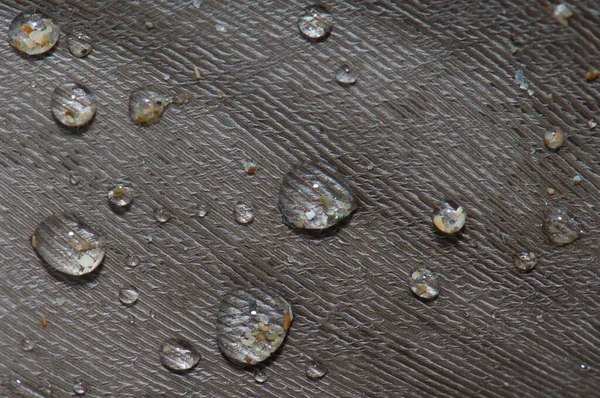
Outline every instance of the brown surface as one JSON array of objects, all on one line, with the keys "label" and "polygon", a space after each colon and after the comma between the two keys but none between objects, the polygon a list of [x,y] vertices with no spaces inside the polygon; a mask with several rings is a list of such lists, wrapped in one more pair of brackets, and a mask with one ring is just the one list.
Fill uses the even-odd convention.
[{"label": "brown surface", "polygon": [[[324,43],[310,44],[299,37],[294,21],[304,2],[293,0],[257,1],[205,1],[198,10],[188,1],[51,1],[43,2],[67,30],[86,32],[98,41],[88,59],[74,59],[63,40],[51,55],[36,60],[20,56],[6,43],[0,47],[0,373],[28,379],[34,385],[50,383],[58,397],[70,396],[74,377],[86,379],[90,396],[115,397],[218,397],[279,396],[302,397],[594,397],[600,389],[599,286],[599,131],[586,128],[587,119],[598,118],[598,82],[588,83],[583,76],[591,64],[599,67],[600,7],[595,0],[578,1],[571,27],[562,26],[536,1],[327,1],[336,19],[333,35]],[[213,333],[220,293],[232,281],[274,287],[295,303],[296,317],[284,349],[268,367],[269,379],[263,386],[253,382],[252,373],[232,367],[219,353]],[[328,161],[350,176],[363,206],[338,234],[317,240],[296,234],[283,224],[275,202],[283,174],[302,158]],[[110,236],[108,257],[96,278],[78,284],[48,273],[29,245],[29,236],[43,217],[67,209],[76,211]],[[90,129],[81,136],[67,135],[52,119],[48,101],[55,85],[72,77],[86,83],[100,98],[99,114]],[[127,115],[127,96],[133,88],[152,84],[171,92],[186,91],[192,99],[186,106],[170,106],[160,124],[145,129],[132,124]],[[547,204],[565,206],[584,223],[585,235],[570,247],[554,248],[542,236],[540,223]],[[184,335],[202,352],[203,360],[188,376],[174,375],[161,366],[156,352],[163,338]],[[460,201],[469,211],[468,227],[459,239],[442,239],[432,231],[429,215],[432,206],[446,197]],[[417,300],[407,291],[406,275],[418,264],[438,270],[443,283],[440,299],[428,305]],[[106,189],[118,179],[130,180],[138,192],[133,209],[123,217],[114,214],[106,204]],[[515,273],[511,254],[532,249],[541,257],[538,267],[529,275]],[[549,128],[560,128],[571,134],[566,147],[554,155],[543,148],[542,135]],[[249,226],[237,226],[232,216],[233,203],[241,199],[254,202],[258,215]],[[360,70],[358,85],[345,89],[333,81],[334,71],[346,61]],[[305,378],[305,355],[326,362],[330,373],[318,383]],[[135,307],[125,309],[116,299],[120,286],[132,283],[141,291]],[[7,0],[0,5],[2,27],[31,2]],[[173,220],[159,227],[151,213],[159,203],[173,209]],[[515,70],[522,69],[535,92],[531,97],[514,82]],[[261,167],[255,176],[244,175],[242,161],[254,157]],[[123,258],[132,252],[143,258],[137,270],[125,269]],[[195,205],[205,203],[211,209],[204,221],[191,217]],[[515,56],[509,48],[511,32],[526,40]],[[19,349],[23,335],[38,341],[31,353]],[[81,177],[79,186],[69,184],[70,173]],[[194,79],[194,65],[203,73],[200,82]],[[225,24],[227,33],[216,32],[215,23]],[[579,186],[571,182],[577,173],[584,178]]]}]

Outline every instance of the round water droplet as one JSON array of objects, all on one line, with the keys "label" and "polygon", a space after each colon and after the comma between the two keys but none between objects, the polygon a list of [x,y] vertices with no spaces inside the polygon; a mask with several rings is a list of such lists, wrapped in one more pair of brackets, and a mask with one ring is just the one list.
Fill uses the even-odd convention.
[{"label": "round water droplet", "polygon": [[328,174],[323,167],[305,163],[294,167],[285,177],[279,192],[279,207],[285,223],[295,228],[311,230],[322,230],[332,227],[350,215],[357,207],[355,198],[351,190],[345,186],[339,181]]},{"label": "round water droplet", "polygon": [[549,131],[545,133],[544,140],[546,147],[554,152],[564,145],[565,135],[562,131]]},{"label": "round water droplet", "polygon": [[80,84],[72,82],[67,82],[56,88],[52,94],[51,109],[54,116],[60,123],[68,127],[74,128],[83,126],[89,123],[94,116],[97,108],[97,97],[87,88]]},{"label": "round water droplet", "polygon": [[8,31],[8,35],[9,41],[16,50],[29,55],[38,55],[46,52],[53,48],[58,41],[60,33],[60,27],[47,15],[37,10],[19,13],[12,21]]},{"label": "round water droplet", "polygon": [[559,245],[566,245],[571,243],[579,237],[580,229],[580,225],[576,220],[569,216],[568,212],[564,209],[558,208],[550,208],[546,214],[544,220],[544,230],[550,241],[552,243]]},{"label": "round water droplet", "polygon": [[253,160],[247,160],[243,162],[243,166],[246,172],[247,173],[251,175],[255,174],[257,172],[258,168],[258,167],[257,163]]},{"label": "round water droplet", "polygon": [[69,180],[69,182],[73,185],[78,185],[80,182],[80,178],[76,175],[70,175]]},{"label": "round water droplet", "polygon": [[208,211],[206,207],[202,205],[199,205],[196,210],[196,213],[198,217],[203,218],[208,214]]},{"label": "round water droplet", "polygon": [[171,217],[171,213],[165,208],[161,206],[157,207],[154,211],[154,219],[160,223],[165,223],[169,221]]},{"label": "round water droplet", "polygon": [[87,391],[86,385],[84,381],[80,379],[76,379],[74,382],[73,386],[73,390],[76,395],[85,395]]},{"label": "round water droplet", "polygon": [[254,374],[254,378],[257,383],[261,383],[261,384],[267,381],[268,379],[268,374],[263,370],[257,370]]},{"label": "round water droplet", "polygon": [[32,238],[32,245],[40,256],[54,269],[70,275],[82,275],[91,272],[98,267],[104,258],[105,250],[105,241],[103,235],[92,230],[83,219],[70,213],[50,216],[39,224]]},{"label": "round water droplet", "polygon": [[440,289],[440,283],[437,274],[426,268],[420,268],[411,273],[409,280],[409,284],[410,288],[415,295],[423,299],[434,299],[438,297]]},{"label": "round water droplet", "polygon": [[150,90],[145,89],[134,91],[131,95],[129,101],[129,112],[131,120],[138,125],[145,126],[149,126],[160,121],[163,113],[170,103],[170,101],[166,95]]},{"label": "round water droplet", "polygon": [[451,234],[458,232],[463,228],[466,222],[467,213],[462,206],[458,206],[450,202],[445,202],[439,209],[435,210],[432,218],[434,224],[438,230],[444,233]]},{"label": "round water droplet", "polygon": [[537,264],[537,259],[535,253],[531,252],[524,252],[514,257],[514,263],[517,268],[522,271],[531,271]]},{"label": "round water droplet", "polygon": [[323,378],[326,374],[327,374],[328,370],[324,365],[318,363],[310,362],[311,363],[307,364],[306,371],[306,376],[311,379],[316,380]]},{"label": "round water droplet", "polygon": [[301,34],[307,39],[311,41],[323,41],[329,36],[333,28],[333,16],[326,8],[320,5],[313,5],[303,9],[298,18],[297,24]]},{"label": "round water droplet", "polygon": [[129,306],[134,305],[137,301],[139,297],[138,289],[133,286],[125,286],[120,290],[119,295],[119,299],[121,303],[127,306]]},{"label": "round water droplet", "polygon": [[349,85],[353,84],[357,81],[358,77],[358,72],[346,65],[342,65],[337,71],[335,75],[336,80],[341,84],[345,85]]},{"label": "round water droplet", "polygon": [[122,185],[118,185],[111,189],[108,193],[108,200],[110,205],[113,209],[118,210],[126,209],[130,207],[134,199],[134,192],[133,188],[128,186]]},{"label": "round water droplet", "polygon": [[577,175],[573,177],[573,183],[576,185],[581,183],[583,179],[580,175]]},{"label": "round water droplet", "polygon": [[91,45],[92,40],[89,36],[81,34],[76,35],[69,35],[67,38],[68,44],[68,48],[71,54],[76,57],[80,58],[84,58],[92,52],[93,48],[92,43]]},{"label": "round water droplet", "polygon": [[253,221],[255,217],[254,210],[252,206],[248,204],[244,203],[237,203],[234,208],[234,216],[237,222],[241,224],[247,224]]},{"label": "round water droplet", "polygon": [[188,341],[181,339],[170,338],[164,341],[160,349],[160,359],[162,364],[169,369],[175,371],[185,371],[190,369],[196,365],[202,357],[200,355],[196,350]]},{"label": "round water droplet", "polygon": [[226,294],[221,304],[217,319],[217,342],[221,350],[230,361],[243,365],[254,365],[265,360],[281,346],[293,319],[291,304],[278,295],[268,293],[258,288],[252,288],[248,290],[233,290]]},{"label": "round water droplet", "polygon": [[30,351],[34,349],[36,344],[35,343],[34,341],[27,338],[23,338],[21,342],[22,349],[25,351]]},{"label": "round water droplet", "polygon": [[140,263],[140,259],[138,256],[134,255],[127,255],[125,259],[125,265],[129,267],[137,267]]}]

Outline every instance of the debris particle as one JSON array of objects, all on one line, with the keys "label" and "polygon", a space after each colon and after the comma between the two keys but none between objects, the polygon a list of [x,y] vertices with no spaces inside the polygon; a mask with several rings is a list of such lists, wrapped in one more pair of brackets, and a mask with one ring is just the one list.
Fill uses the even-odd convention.
[{"label": "debris particle", "polygon": [[253,160],[247,160],[243,162],[243,165],[246,172],[247,173],[251,175],[255,174],[257,172],[258,168],[258,167],[257,163]]},{"label": "debris particle", "polygon": [[597,126],[597,122],[593,119],[590,119],[587,124],[589,125],[587,126],[591,129],[595,128]]},{"label": "debris particle", "polygon": [[194,66],[194,72],[196,80],[200,80],[201,79],[201,75],[200,71],[197,66]]},{"label": "debris particle", "polygon": [[600,74],[600,70],[599,70],[594,67],[590,67],[586,73],[585,76],[586,80],[590,81],[591,82],[597,79]]},{"label": "debris particle", "polygon": [[547,188],[546,192],[550,195],[553,195],[555,193],[555,189],[553,188]]},{"label": "debris particle", "polygon": [[551,8],[553,8],[553,15],[556,20],[565,26],[569,26],[569,20],[574,14],[570,6],[566,3],[562,3],[557,5],[551,5]]},{"label": "debris particle", "polygon": [[573,177],[573,183],[576,185],[582,182],[582,177],[579,175],[577,175]]},{"label": "debris particle", "polygon": [[222,99],[224,96],[224,92],[222,90],[218,90],[217,94],[219,99]]},{"label": "debris particle", "polygon": [[525,82],[525,79],[524,74],[522,70],[517,70],[516,74],[515,75],[515,80],[519,85],[520,89],[524,90],[528,90],[529,86],[528,83]]},{"label": "debris particle", "polygon": [[545,133],[544,140],[545,144],[547,148],[553,151],[557,151],[561,147],[563,146],[565,138],[566,138],[565,134],[561,131],[549,131]]},{"label": "debris particle", "polygon": [[46,327],[48,324],[48,318],[45,316],[43,316],[41,320],[41,323],[43,327]]},{"label": "debris particle", "polygon": [[154,26],[152,22],[145,22],[145,25],[146,29],[150,30],[154,28]]}]

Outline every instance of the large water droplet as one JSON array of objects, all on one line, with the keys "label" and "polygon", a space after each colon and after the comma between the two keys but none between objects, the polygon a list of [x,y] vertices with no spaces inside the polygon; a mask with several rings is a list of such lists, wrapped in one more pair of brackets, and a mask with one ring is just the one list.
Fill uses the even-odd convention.
[{"label": "large water droplet", "polygon": [[578,222],[570,216],[566,210],[561,208],[550,208],[546,214],[544,220],[544,229],[546,234],[551,242],[558,245],[566,245],[571,243],[579,237],[580,230],[580,226]]},{"label": "large water droplet", "polygon": [[111,189],[108,193],[108,201],[111,207],[117,211],[124,210],[129,208],[133,202],[134,198],[134,191],[132,187],[124,185],[118,185]]},{"label": "large water droplet", "polygon": [[87,389],[86,385],[84,381],[80,379],[76,379],[74,382],[73,386],[73,390],[76,395],[85,395],[87,391]]},{"label": "large water droplet", "polygon": [[21,342],[21,346],[24,351],[30,351],[34,349],[36,344],[35,343],[34,341],[27,338],[23,338]]},{"label": "large water droplet", "polygon": [[175,371],[185,371],[190,369],[196,365],[202,357],[200,355],[196,350],[188,341],[178,338],[169,338],[161,344],[160,353],[160,359],[162,364],[169,369]]},{"label": "large water droplet", "polygon": [[565,134],[561,131],[549,131],[545,133],[544,140],[546,147],[552,151],[556,151],[562,147],[564,143],[565,138]]},{"label": "large water droplet", "polygon": [[531,252],[524,252],[514,257],[514,262],[515,266],[521,271],[525,271],[526,272],[532,270],[537,264],[537,259],[535,253]]},{"label": "large water droplet", "polygon": [[149,126],[160,121],[163,113],[170,103],[170,99],[164,94],[151,90],[143,89],[132,92],[129,101],[129,112],[131,120],[138,125],[145,126]]},{"label": "large water droplet", "polygon": [[323,167],[305,163],[294,167],[285,177],[279,192],[279,208],[283,216],[284,222],[295,228],[311,230],[322,230],[332,227],[350,215],[357,207],[353,192],[339,181],[328,174]]},{"label": "large water droplet", "polygon": [[253,365],[264,361],[281,346],[293,319],[291,304],[278,295],[272,295],[258,288],[252,288],[248,290],[232,290],[224,296],[217,319],[217,342],[221,350],[231,362],[245,365]]},{"label": "large water droplet", "polygon": [[139,295],[138,291],[136,287],[129,285],[131,286],[126,286],[121,289],[119,293],[119,299],[121,303],[127,306],[131,306],[135,304],[137,301],[139,297]]},{"label": "large water droplet", "polygon": [[328,370],[325,366],[319,363],[311,362],[307,364],[306,371],[306,376],[311,379],[316,380],[323,378],[326,374],[327,374]]},{"label": "large water droplet", "polygon": [[237,203],[234,208],[234,216],[236,221],[241,224],[247,224],[253,221],[255,217],[254,211],[253,207],[249,204],[243,203]]},{"label": "large water droplet", "polygon": [[67,82],[56,88],[52,94],[51,109],[54,116],[60,123],[68,127],[74,128],[81,127],[89,123],[94,117],[97,107],[97,99],[94,93],[84,86],[74,82]]},{"label": "large water droplet", "polygon": [[409,280],[409,285],[412,292],[417,296],[423,299],[434,299],[439,296],[440,286],[438,275],[426,268],[420,268],[411,273]]},{"label": "large water droplet", "polygon": [[310,41],[323,41],[329,36],[333,28],[333,16],[326,8],[320,5],[313,5],[303,9],[298,18],[297,24],[302,35]]},{"label": "large water droplet", "polygon": [[92,52],[93,48],[92,43],[91,45],[92,40],[89,36],[82,34],[75,35],[69,35],[67,38],[68,44],[68,48],[71,54],[76,57],[80,58],[84,58]]},{"label": "large water droplet", "polygon": [[353,84],[357,81],[358,77],[358,72],[346,65],[342,65],[336,72],[335,77],[340,84],[347,85]]},{"label": "large water droplet", "polygon": [[39,224],[32,238],[32,245],[40,256],[47,262],[50,267],[64,273],[72,275],[82,275],[91,272],[98,267],[104,258],[105,250],[105,243],[103,235],[92,230],[84,220],[71,213],[50,216]]},{"label": "large water droplet", "polygon": [[438,230],[444,233],[451,234],[458,232],[463,228],[466,222],[467,214],[465,210],[462,206],[458,206],[450,202],[446,202],[439,208],[435,210],[432,218],[434,224]]},{"label": "large water droplet", "polygon": [[160,223],[165,223],[169,221],[171,217],[171,213],[165,208],[161,206],[158,206],[154,211],[154,219]]},{"label": "large water droplet", "polygon": [[261,383],[261,384],[267,381],[268,379],[268,375],[266,371],[262,370],[256,370],[254,374],[254,378],[257,383]]},{"label": "large water droplet", "polygon": [[9,41],[16,50],[29,55],[38,55],[46,52],[53,48],[58,41],[60,34],[60,27],[47,15],[37,10],[29,12],[21,12],[14,18],[10,25],[8,32]]},{"label": "large water droplet", "polygon": [[125,265],[129,267],[137,267],[140,263],[140,258],[136,255],[127,255],[125,259]]}]

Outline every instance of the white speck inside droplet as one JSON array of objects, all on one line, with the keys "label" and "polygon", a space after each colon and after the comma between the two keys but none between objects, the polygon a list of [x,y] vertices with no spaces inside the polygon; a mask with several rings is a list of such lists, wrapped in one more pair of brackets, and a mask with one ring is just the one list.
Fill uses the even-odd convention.
[{"label": "white speck inside droplet", "polygon": [[312,220],[315,218],[316,214],[317,213],[313,210],[311,210],[305,213],[307,220],[311,221]]},{"label": "white speck inside droplet", "polygon": [[84,254],[79,260],[79,264],[84,268],[89,268],[93,266],[95,262],[94,258],[87,254]]}]

